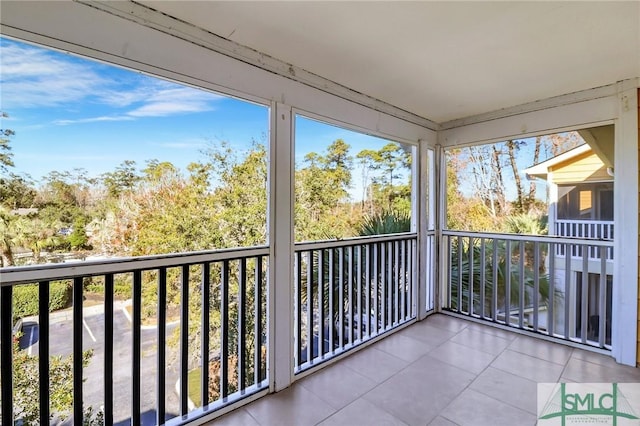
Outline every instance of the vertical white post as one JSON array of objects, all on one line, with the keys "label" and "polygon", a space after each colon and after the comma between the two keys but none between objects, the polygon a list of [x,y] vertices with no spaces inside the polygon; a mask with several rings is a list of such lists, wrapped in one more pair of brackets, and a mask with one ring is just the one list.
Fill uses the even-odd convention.
[{"label": "vertical white post", "polygon": [[436,228],[436,262],[435,260],[436,272],[434,286],[435,292],[434,299],[436,303],[435,310],[441,312],[444,301],[443,290],[450,271],[445,270],[446,264],[445,259],[449,254],[446,247],[442,244],[444,243],[442,231],[446,228],[446,220],[447,214],[446,210],[447,194],[447,184],[446,159],[444,150],[441,144],[437,144],[435,155],[435,171],[434,175],[436,179]]},{"label": "vertical white post", "polygon": [[428,244],[427,230],[428,224],[428,180],[427,151],[426,142],[421,140],[418,146],[414,151],[414,158],[412,170],[413,178],[413,193],[412,205],[413,207],[412,216],[418,219],[412,221],[418,224],[418,272],[417,276],[418,280],[417,285],[417,317],[419,321],[426,316],[427,310],[427,298],[432,296],[429,287],[430,282],[429,277],[429,260],[427,256],[429,251]]},{"label": "vertical white post", "polygon": [[269,309],[268,314],[268,337],[270,354],[269,367],[271,381],[270,386],[271,391],[280,391],[291,385],[293,376],[293,315],[293,267],[294,247],[293,242],[294,158],[292,112],[291,107],[278,103],[273,103],[271,111],[271,129],[269,165],[269,232],[270,262],[268,296]]},{"label": "vertical white post", "polygon": [[614,237],[614,261],[612,315],[612,352],[617,362],[624,364],[636,366],[636,358],[638,307],[638,195],[639,191],[638,184],[639,169],[638,164],[638,110],[637,81],[628,80],[619,83],[618,102],[618,117],[615,121],[614,193],[614,222],[616,227]]}]

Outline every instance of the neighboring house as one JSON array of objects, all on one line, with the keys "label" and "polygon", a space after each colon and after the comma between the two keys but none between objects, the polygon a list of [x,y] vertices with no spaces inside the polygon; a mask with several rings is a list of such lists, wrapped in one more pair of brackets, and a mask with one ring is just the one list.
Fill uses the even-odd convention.
[{"label": "neighboring house", "polygon": [[22,216],[26,216],[35,215],[40,211],[36,208],[19,208],[17,209],[11,210],[11,213],[15,215]]},{"label": "neighboring house", "polygon": [[[607,146],[613,146],[613,126],[604,126],[588,132],[581,132],[581,136],[590,143],[583,144],[525,170],[526,175],[546,180],[549,192],[549,234],[561,237],[614,240],[613,194],[613,168],[609,159],[614,157],[612,152],[607,152]],[[582,318],[587,318],[587,339],[598,340],[598,326],[601,316],[605,317],[606,330],[605,343],[611,345],[611,321],[613,266],[614,255],[612,247],[602,248],[594,247],[584,248],[576,244],[556,244],[548,262],[553,262],[553,275],[556,288],[565,294],[562,304],[569,303],[568,312],[563,305],[556,310],[554,326],[565,328],[564,319],[567,312],[571,322],[567,325],[572,337],[580,338],[582,331]],[[599,303],[601,291],[605,298],[603,306]],[[586,317],[581,313],[584,308],[588,311]],[[569,277],[567,293],[565,277]]]}]

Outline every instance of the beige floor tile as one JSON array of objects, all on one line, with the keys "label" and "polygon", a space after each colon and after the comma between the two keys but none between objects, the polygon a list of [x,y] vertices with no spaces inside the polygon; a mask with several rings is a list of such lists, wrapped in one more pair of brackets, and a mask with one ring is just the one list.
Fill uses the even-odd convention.
[{"label": "beige floor tile", "polygon": [[349,404],[362,395],[375,387],[377,383],[370,379],[345,366],[340,363],[337,363],[321,370],[295,383],[304,387],[322,399],[334,408],[339,409],[344,407]]},{"label": "beige floor tile", "polygon": [[496,336],[508,340],[514,340],[518,337],[518,333],[514,333],[514,332],[497,327],[492,326],[490,321],[485,322],[487,323],[481,323],[471,322],[467,328],[468,330],[475,331]]},{"label": "beige floor tile", "polygon": [[438,346],[451,338],[457,334],[457,332],[429,325],[429,322],[422,321],[424,322],[417,323],[400,331],[398,334],[417,339],[433,347]]},{"label": "beige floor tile", "polygon": [[458,426],[457,424],[441,416],[438,416],[432,421],[427,425],[429,426]]},{"label": "beige floor tile", "polygon": [[604,355],[585,350],[575,349],[574,350],[571,357],[574,358],[593,363],[602,365],[608,367],[616,367],[619,365],[612,356],[608,355]]},{"label": "beige floor tile", "polygon": [[568,379],[579,383],[584,382],[640,382],[640,369],[632,367],[617,364],[617,365],[610,367],[581,360],[575,358],[571,358],[562,374],[561,380]]},{"label": "beige floor tile", "polygon": [[532,381],[495,368],[489,367],[473,381],[469,388],[515,407],[526,411],[532,414],[537,414],[537,409],[536,401],[537,399],[537,383]]},{"label": "beige floor tile", "polygon": [[409,362],[412,362],[423,356],[433,349],[435,347],[420,340],[397,333],[387,337],[380,341],[375,345],[376,349],[384,351],[399,358]]},{"label": "beige floor tile", "polygon": [[450,341],[448,341],[429,352],[429,356],[440,360],[446,363],[476,374],[481,372],[494,360],[496,356],[479,350]]},{"label": "beige floor tile", "polygon": [[520,426],[535,425],[536,421],[535,415],[516,408],[471,389],[468,389],[461,393],[447,408],[443,410],[442,415],[447,418],[462,426],[512,426],[516,425]]},{"label": "beige floor tile", "polygon": [[425,319],[424,322],[428,325],[444,329],[448,331],[458,332],[473,324],[469,321],[461,319],[451,316],[443,314],[433,314]]},{"label": "beige floor tile", "polygon": [[451,338],[451,341],[489,353],[496,355],[500,354],[510,343],[511,341],[497,336],[467,329],[466,329]]},{"label": "beige floor tile", "polygon": [[538,358],[559,364],[565,365],[571,356],[573,349],[570,347],[563,345],[546,341],[532,337],[524,336],[519,336],[507,347],[511,350],[529,355]]},{"label": "beige floor tile", "polygon": [[254,402],[245,407],[247,412],[262,425],[269,426],[295,426],[314,425],[333,414],[336,410],[314,394],[302,386],[294,385],[291,387],[278,393],[269,395]]},{"label": "beige floor tile", "polygon": [[359,425],[376,426],[403,426],[407,424],[405,423],[373,404],[363,399],[358,399],[319,424],[323,426],[355,426]]},{"label": "beige floor tile", "polygon": [[473,379],[475,375],[427,356],[420,359],[362,397],[409,424],[427,424],[437,416]]},{"label": "beige floor tile", "polygon": [[514,351],[506,350],[490,365],[496,368],[538,383],[545,382],[557,382],[564,368],[562,365],[557,364]]},{"label": "beige floor tile", "polygon": [[356,353],[341,361],[343,365],[372,380],[378,383],[382,383],[390,377],[407,366],[410,363],[406,361],[382,351],[378,350],[374,347],[370,347]]},{"label": "beige floor tile", "polygon": [[206,424],[216,426],[261,426],[244,408],[240,408],[222,416]]}]

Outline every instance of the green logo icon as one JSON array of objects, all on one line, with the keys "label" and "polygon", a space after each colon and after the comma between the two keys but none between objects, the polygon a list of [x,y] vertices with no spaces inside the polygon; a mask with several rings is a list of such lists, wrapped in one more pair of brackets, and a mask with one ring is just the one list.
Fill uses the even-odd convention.
[{"label": "green logo icon", "polygon": [[559,418],[562,426],[566,425],[568,418],[572,424],[593,424],[596,415],[599,420],[598,424],[611,424],[616,426],[620,418],[635,420],[639,419],[625,395],[620,390],[617,383],[612,383],[610,391],[595,391],[587,386],[587,391],[582,390],[585,386],[578,384],[571,384],[583,391],[569,392],[566,383],[560,383],[558,388],[553,392],[539,415],[540,420]]}]

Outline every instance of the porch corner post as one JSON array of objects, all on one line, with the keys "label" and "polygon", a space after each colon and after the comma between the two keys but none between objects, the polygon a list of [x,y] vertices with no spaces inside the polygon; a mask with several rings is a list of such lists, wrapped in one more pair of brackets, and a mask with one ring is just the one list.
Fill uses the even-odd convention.
[{"label": "porch corner post", "polygon": [[417,298],[416,296],[417,308],[417,319],[421,320],[426,317],[428,309],[428,303],[427,298],[433,297],[433,292],[429,290],[430,282],[429,276],[428,241],[427,233],[428,223],[428,199],[430,195],[428,191],[429,168],[428,166],[426,140],[419,140],[417,151],[417,161],[412,162],[413,187],[412,196],[412,218],[417,218],[412,220],[412,232],[417,226],[418,242],[417,247],[418,263]]},{"label": "porch corner post", "polygon": [[437,312],[442,312],[443,304],[442,292],[445,280],[447,276],[444,265],[445,254],[443,244],[443,232],[446,222],[446,166],[445,162],[444,149],[438,140],[435,152],[435,170],[436,190],[435,198],[436,202],[435,215],[435,261],[434,298],[435,304],[433,309]]},{"label": "porch corner post", "polygon": [[[614,237],[614,261],[612,313],[612,352],[617,362],[635,367],[637,359],[638,295],[638,199],[639,187],[638,178],[639,174],[638,155],[638,79],[618,82],[618,111],[615,123],[614,186],[614,222],[616,226]],[[625,232],[618,232],[623,228]]]},{"label": "porch corner post", "polygon": [[294,242],[293,230],[294,170],[293,127],[291,107],[283,104],[274,102],[271,109],[271,130],[269,164],[268,228],[269,233],[270,261],[268,288],[268,338],[269,356],[268,360],[270,391],[280,391],[290,386],[293,378],[293,322],[294,318],[293,295],[293,270]]}]

